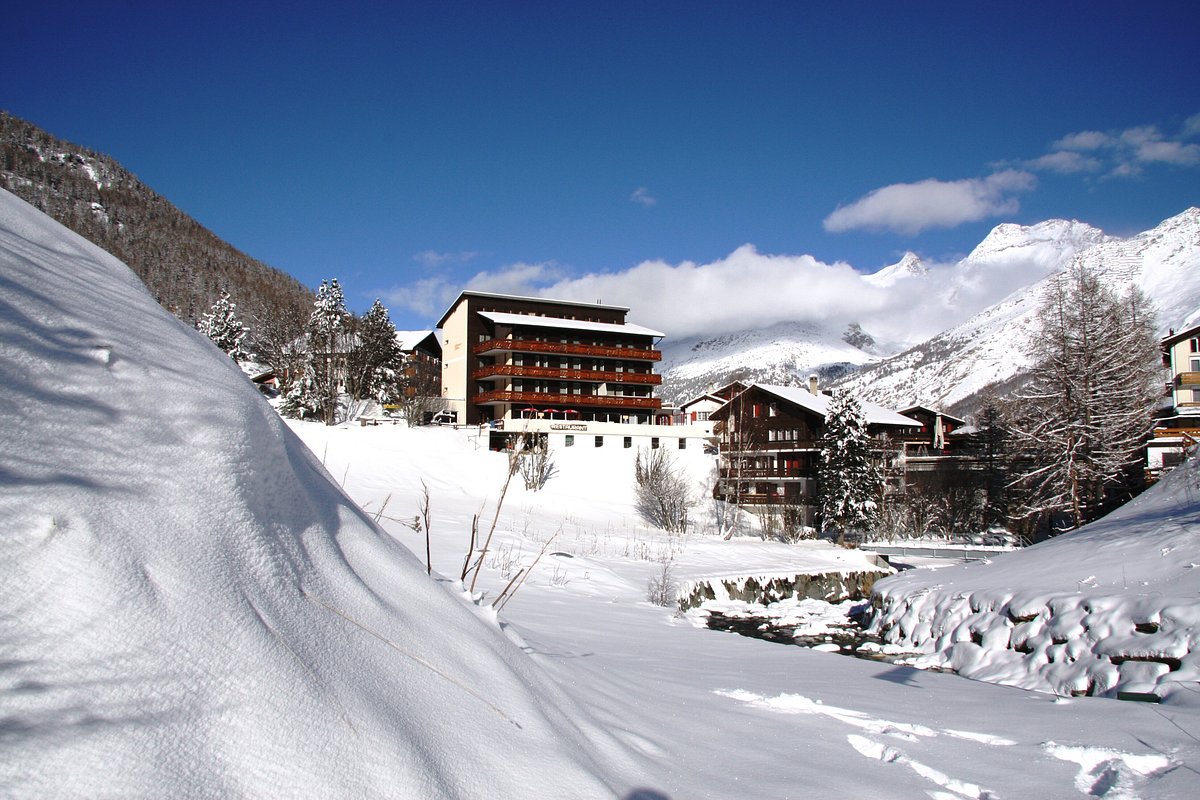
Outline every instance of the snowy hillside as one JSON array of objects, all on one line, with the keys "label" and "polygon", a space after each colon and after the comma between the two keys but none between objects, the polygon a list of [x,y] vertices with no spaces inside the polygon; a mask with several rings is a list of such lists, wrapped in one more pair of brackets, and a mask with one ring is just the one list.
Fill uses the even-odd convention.
[{"label": "snowy hillside", "polygon": [[659,369],[664,375],[663,391],[659,394],[668,402],[680,403],[735,380],[783,385],[798,385],[813,373],[827,381],[879,358],[870,352],[874,347],[869,335],[849,336],[844,331],[834,332],[815,324],[783,323],[765,329],[751,330],[715,337],[679,340],[666,339],[663,343],[663,360]]},{"label": "snowy hillside", "polygon": [[[893,407],[921,404],[946,407],[972,395],[989,384],[1008,380],[1030,367],[1023,348],[1047,282],[1044,278],[962,323],[913,348],[871,366],[841,382],[872,402]],[[1079,251],[1074,257],[1119,291],[1134,283],[1142,288],[1158,308],[1160,332],[1194,323],[1200,316],[1200,209],[1193,208],[1160,224],[1157,228],[1127,239],[1107,238]],[[1011,248],[988,240],[989,247],[982,254],[978,249],[965,261],[982,270],[991,259]],[[1044,252],[1045,264],[1055,263],[1053,252],[1068,253],[1069,249],[1047,248]]]},{"label": "snowy hillside", "polygon": [[[567,701],[493,624],[426,577],[423,564],[358,511],[229,359],[157,305],[127,266],[0,190],[0,270],[6,291],[0,305],[0,483],[0,609],[1,695],[0,796],[69,797],[603,796],[621,757],[594,728],[583,727]],[[485,750],[472,746],[463,733],[490,743]]]},{"label": "snowy hillside", "polygon": [[714,337],[664,341],[662,398],[677,403],[736,379],[787,385],[799,384],[814,372],[829,382],[907,350],[986,309],[1014,292],[1064,268],[1077,253],[1112,239],[1097,229],[1076,221],[1052,220],[1029,226],[1000,224],[965,258],[955,263],[929,265],[913,252],[874,273],[862,275],[861,310],[855,318],[833,323],[784,323],[763,330],[754,329]]},{"label": "snowy hillside", "polygon": [[991,560],[934,571],[913,570],[875,584],[882,607],[875,623],[892,643],[926,654],[914,662],[927,666],[952,668],[969,677],[1063,694],[1115,694],[1119,691],[1152,692],[1161,697],[1179,696],[1191,703],[1200,677],[1200,461],[1193,459],[1129,504],[1080,530]]}]

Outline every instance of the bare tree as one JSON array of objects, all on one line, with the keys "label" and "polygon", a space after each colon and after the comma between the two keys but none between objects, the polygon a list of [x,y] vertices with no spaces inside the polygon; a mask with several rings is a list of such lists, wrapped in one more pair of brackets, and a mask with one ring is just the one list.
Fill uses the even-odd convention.
[{"label": "bare tree", "polygon": [[1161,362],[1154,333],[1153,310],[1141,291],[1133,287],[1120,297],[1078,261],[1052,282],[1038,313],[1039,328],[1026,345],[1036,362],[1029,384],[1017,393],[1012,429],[1017,485],[1023,495],[1023,515],[1049,519],[1052,533],[1064,527],[1079,527],[1127,499],[1138,487],[1140,449],[1152,428],[1152,412],[1161,392]]},{"label": "bare tree", "polygon": [[635,466],[635,506],[640,516],[648,522],[671,533],[683,533],[687,531],[688,514],[693,501],[690,485],[685,474],[670,457],[666,449],[640,449],[636,457]]},{"label": "bare tree", "polygon": [[544,487],[557,471],[546,434],[536,434],[528,437],[526,446],[516,454],[518,462],[518,468],[523,478],[527,490],[536,491]]}]

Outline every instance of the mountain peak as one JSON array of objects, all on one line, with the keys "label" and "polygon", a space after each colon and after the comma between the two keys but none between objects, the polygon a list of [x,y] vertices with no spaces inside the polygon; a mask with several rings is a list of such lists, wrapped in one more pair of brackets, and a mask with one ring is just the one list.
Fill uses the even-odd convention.
[{"label": "mountain peak", "polygon": [[911,251],[907,251],[899,262],[884,267],[874,273],[864,276],[864,280],[878,287],[887,287],[893,285],[898,281],[906,278],[925,275],[929,271],[919,256]]}]

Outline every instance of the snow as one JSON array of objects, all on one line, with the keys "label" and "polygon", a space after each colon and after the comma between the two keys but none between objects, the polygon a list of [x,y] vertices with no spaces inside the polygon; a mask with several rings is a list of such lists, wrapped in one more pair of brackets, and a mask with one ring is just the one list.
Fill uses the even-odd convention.
[{"label": "snow", "polygon": [[[540,316],[536,318],[536,324],[541,327],[575,330],[587,330],[597,332],[626,334],[662,338],[665,333],[631,323],[604,323],[581,320]],[[491,312],[481,311],[480,315],[499,325],[531,325],[531,319],[529,315],[500,312]]]},{"label": "snow", "polygon": [[943,408],[974,394],[990,384],[1005,382],[1031,366],[1025,345],[1050,278],[1077,259],[1120,294],[1130,285],[1138,285],[1156,306],[1161,335],[1200,320],[1200,209],[1193,208],[1162,222],[1152,230],[1127,238],[1111,237],[1081,223],[1052,221],[1028,227],[1001,224],[958,266],[947,302],[957,306],[967,302],[971,284],[986,275],[991,282],[1007,274],[1015,276],[1010,296],[915,347],[884,360],[842,381],[841,385],[880,405],[900,407],[918,403]]},{"label": "snow", "polygon": [[921,654],[910,663],[952,669],[971,677],[1062,694],[1152,693],[1168,701],[1200,707],[1200,461],[1189,460],[1160,483],[1107,517],[1077,531],[1035,546],[935,572],[913,570],[875,584],[883,607],[874,624],[892,643]]},{"label": "snow", "polygon": [[[538,493],[511,485],[473,599],[458,584],[473,516],[490,526],[507,463],[470,429],[339,426],[282,422],[230,359],[155,304],[127,268],[6,193],[0,193],[0,531],[0,795],[7,797],[584,797],[1191,798],[1200,766],[1200,711],[1172,696],[1162,707],[1097,698],[1072,699],[709,631],[646,601],[646,582],[669,564],[679,582],[706,576],[793,574],[858,555],[813,542],[800,548],[751,538],[725,541],[699,531],[677,538],[645,527],[632,512],[632,450],[575,446],[554,451],[561,471]],[[499,615],[490,606],[518,562],[525,567],[551,536],[549,552]],[[410,527],[424,482],[430,491],[433,576],[425,574],[424,537]],[[701,451],[677,453],[697,481],[711,465]],[[1028,564],[1031,575],[1063,583],[1047,565]],[[1088,567],[1098,584],[1114,579],[1098,560]]]}]

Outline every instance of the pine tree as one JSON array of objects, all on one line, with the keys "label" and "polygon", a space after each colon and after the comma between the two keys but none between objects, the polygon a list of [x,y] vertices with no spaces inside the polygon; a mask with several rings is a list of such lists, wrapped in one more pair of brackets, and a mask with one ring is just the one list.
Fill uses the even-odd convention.
[{"label": "pine tree", "polygon": [[1026,346],[1036,362],[1028,385],[1016,394],[1012,428],[1017,485],[1023,495],[1023,515],[1050,520],[1052,528],[1077,527],[1102,515],[1139,489],[1141,449],[1151,429],[1153,410],[1161,393],[1161,359],[1156,342],[1152,308],[1140,290],[1132,287],[1121,297],[1080,264],[1075,264],[1053,282],[1038,312],[1039,327]]},{"label": "pine tree", "polygon": [[361,399],[371,398],[379,402],[387,402],[393,399],[403,359],[403,354],[397,341],[395,327],[380,300],[376,299],[371,308],[357,324],[356,345],[349,355],[349,380],[351,394]]},{"label": "pine tree", "polygon": [[872,456],[871,443],[861,405],[847,390],[835,390],[826,415],[824,436],[821,441],[821,461],[818,471],[818,486],[822,527],[825,533],[837,532],[839,541],[844,543],[847,532],[861,532],[873,528],[878,512],[878,499],[882,486],[881,474]]},{"label": "pine tree", "polygon": [[340,385],[345,380],[345,372],[349,315],[345,307],[343,294],[336,278],[329,282],[323,281],[318,290],[313,310],[305,327],[305,357],[302,365],[285,392],[285,397],[280,409],[282,413],[297,417],[316,416],[331,425],[335,423]]},{"label": "pine tree", "polygon": [[197,324],[197,329],[215,343],[218,348],[225,352],[235,361],[243,360],[247,355],[241,347],[247,333],[246,327],[237,317],[235,304],[230,301],[230,295],[223,291],[220,297],[212,306],[209,312],[202,317]]}]

